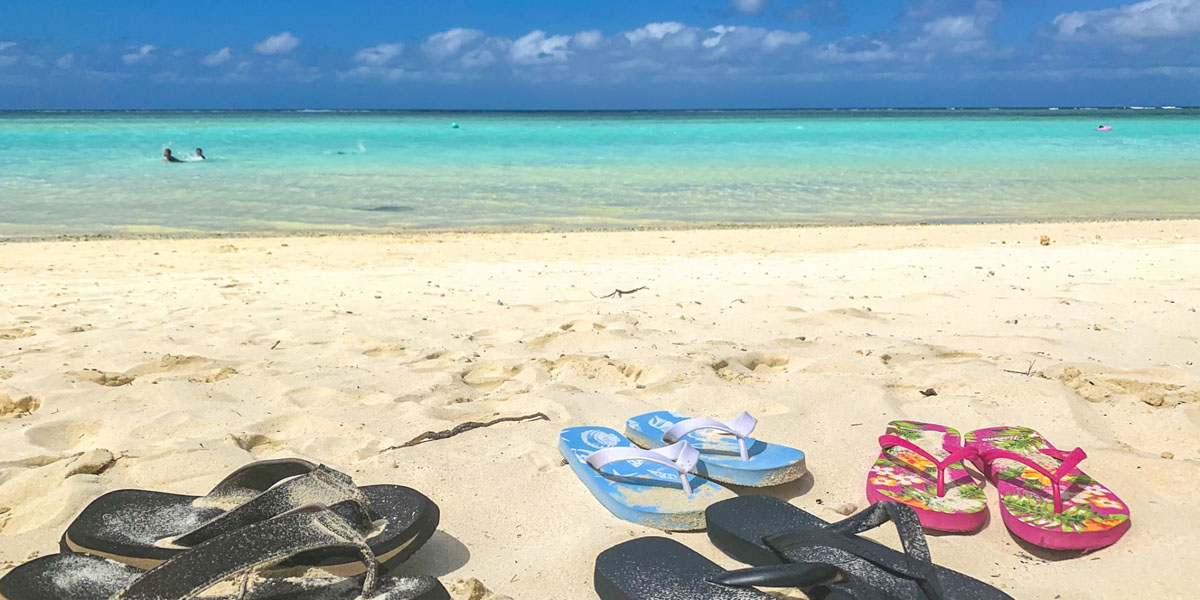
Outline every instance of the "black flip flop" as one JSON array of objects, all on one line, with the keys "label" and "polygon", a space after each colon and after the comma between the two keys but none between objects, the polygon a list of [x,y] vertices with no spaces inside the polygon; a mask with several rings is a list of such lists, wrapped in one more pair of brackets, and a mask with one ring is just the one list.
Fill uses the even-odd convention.
[{"label": "black flip flop", "polygon": [[[360,529],[385,572],[409,558],[436,530],[440,515],[437,506],[420,492],[397,485],[356,486],[348,475],[298,458],[254,462],[234,471],[205,496],[200,497],[141,490],[120,490],[107,493],[89,504],[70,525],[60,541],[60,551],[92,554],[148,570],[196,545],[307,504],[321,503],[361,525]],[[295,558],[294,564],[313,565],[344,576],[362,573],[362,564],[352,555],[334,550],[308,552]]]},{"label": "black flip flop", "polygon": [[[606,550],[597,557],[594,574],[594,585],[600,600],[769,600],[773,597],[753,588],[799,588],[819,600],[889,600],[884,596],[835,566],[814,563],[777,565],[728,571],[674,540],[660,537],[645,537],[622,543]],[[827,594],[827,586],[836,583],[840,589]]]},{"label": "black flip flop", "polygon": [[[203,593],[205,600],[353,600],[366,597],[375,600],[450,600],[447,592],[435,578],[426,576],[397,578],[378,576],[376,559],[364,539],[347,520],[324,507],[313,504],[220,536],[179,554],[148,572],[111,560],[84,554],[54,554],[20,565],[0,579],[0,600],[175,600],[193,598]],[[352,578],[323,573],[315,574],[303,567],[269,574],[266,570],[302,553],[332,549],[357,554],[363,573]]]},{"label": "black flip flop", "polygon": [[[902,600],[1012,600],[1010,596],[978,580],[932,563],[927,543],[917,515],[912,509],[900,503],[888,502],[877,503],[856,515],[832,524],[783,501],[767,496],[744,496],[714,504],[706,510],[709,537],[713,544],[731,557],[752,565],[819,562],[834,565],[880,591],[887,597]],[[902,553],[857,535],[891,520],[896,525],[905,551]]]}]

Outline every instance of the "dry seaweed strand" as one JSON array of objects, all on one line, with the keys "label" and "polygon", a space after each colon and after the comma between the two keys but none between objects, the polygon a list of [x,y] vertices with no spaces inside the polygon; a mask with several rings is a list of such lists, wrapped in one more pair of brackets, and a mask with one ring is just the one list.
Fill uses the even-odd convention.
[{"label": "dry seaweed strand", "polygon": [[619,298],[625,295],[648,289],[648,286],[642,286],[634,289],[628,290],[613,289],[614,291],[606,295],[598,296],[593,293],[592,296],[598,298],[611,298],[615,297]]},{"label": "dry seaweed strand", "polygon": [[388,447],[382,450],[384,452],[414,446],[425,442],[446,439],[474,429],[489,427],[504,422],[524,422],[534,420],[551,420],[543,413],[539,412],[527,415],[499,418],[486,422],[468,422],[462,423],[449,430],[437,431],[427,431],[401,445]]}]

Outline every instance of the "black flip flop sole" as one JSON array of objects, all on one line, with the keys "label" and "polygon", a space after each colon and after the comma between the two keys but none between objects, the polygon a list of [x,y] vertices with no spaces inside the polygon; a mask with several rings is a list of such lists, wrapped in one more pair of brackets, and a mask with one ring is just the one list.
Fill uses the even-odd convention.
[{"label": "black flip flop sole", "polygon": [[[715,504],[706,509],[707,532],[712,543],[733,559],[755,566],[779,564],[785,560],[763,542],[764,537],[782,532],[826,528],[830,523],[784,501],[768,496],[742,496]],[[1009,596],[985,583],[953,570],[934,564],[934,570],[947,597],[956,599],[1011,600]],[[857,535],[846,536],[870,546],[874,560],[882,564],[903,565],[908,559],[905,554]]]},{"label": "black flip flop sole", "polygon": [[[0,600],[108,600],[142,574],[141,570],[95,556],[79,554],[55,554],[39,558],[19,566],[0,579]],[[354,600],[362,595],[362,576],[336,580],[283,578],[262,580],[245,596],[244,600]],[[380,583],[380,593],[372,600],[450,600],[450,596],[436,578],[425,576],[386,580]],[[204,595],[205,600],[239,600],[243,598],[239,591],[226,595]]]},{"label": "black flip flop sole", "polygon": [[770,596],[754,589],[729,587],[710,583],[706,579],[725,572],[723,568],[675,541],[660,537],[648,537],[628,541],[605,550],[595,559],[594,586],[601,600],[665,600],[669,599],[708,600],[770,600]]},{"label": "black flip flop sole", "polygon": [[[160,541],[176,537],[223,513],[221,509],[194,506],[198,497],[141,490],[118,490],[104,495],[89,504],[69,526],[60,541],[60,551],[91,554],[143,569],[150,569],[180,553],[183,549],[161,544]],[[384,572],[394,568],[412,556],[435,532],[440,518],[438,506],[418,491],[403,486],[375,485],[360,487],[369,504],[371,519],[385,522],[381,530],[370,535],[367,541]],[[360,575],[364,569],[356,556],[338,551],[316,551],[299,555],[287,564],[314,565],[341,576]]]}]

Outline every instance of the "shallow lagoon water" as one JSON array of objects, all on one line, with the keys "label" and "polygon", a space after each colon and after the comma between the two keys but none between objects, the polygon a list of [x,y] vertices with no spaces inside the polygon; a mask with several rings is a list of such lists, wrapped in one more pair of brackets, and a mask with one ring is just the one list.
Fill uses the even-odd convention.
[{"label": "shallow lagoon water", "polygon": [[[0,112],[0,234],[14,236],[71,233],[535,227],[630,227],[667,224],[762,223],[813,224],[1179,217],[1200,217],[1200,110],[1028,110],[596,112],[588,113],[206,111],[186,112]],[[160,154],[165,146],[184,158],[199,145],[211,159],[202,163],[162,164]]]}]

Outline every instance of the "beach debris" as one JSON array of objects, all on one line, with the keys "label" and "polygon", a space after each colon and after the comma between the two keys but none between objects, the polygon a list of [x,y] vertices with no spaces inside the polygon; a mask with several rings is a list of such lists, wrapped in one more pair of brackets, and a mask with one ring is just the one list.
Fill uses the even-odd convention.
[{"label": "beach debris", "polygon": [[625,295],[636,293],[636,292],[648,289],[648,286],[642,286],[637,288],[626,290],[616,289],[611,293],[602,296],[598,296],[593,293],[592,296],[598,298],[610,298],[615,297],[619,298]]},{"label": "beach debris", "polygon": [[937,396],[939,394],[932,388],[928,388],[919,392],[924,396],[927,397]]},{"label": "beach debris", "polygon": [[525,422],[539,420],[551,420],[543,413],[539,412],[527,415],[508,417],[502,417],[486,422],[468,422],[462,423],[449,430],[437,431],[427,431],[401,445],[384,448],[381,452],[414,446],[425,442],[446,439],[474,429],[489,427],[504,422]]},{"label": "beach debris", "polygon": [[1033,376],[1033,367],[1036,361],[1037,360],[1030,360],[1027,370],[1023,371],[1012,370],[1008,369],[1003,369],[1004,372],[1029,376]]},{"label": "beach debris", "polygon": [[1161,455],[1162,458],[1167,459],[1171,459],[1175,458],[1173,453],[1168,451],[1164,451]]},{"label": "beach debris", "polygon": [[88,381],[106,387],[116,387],[126,385],[132,383],[136,376],[131,376],[123,373],[107,372],[89,368],[81,371],[76,371],[68,372],[66,375],[76,381]]},{"label": "beach debris", "polygon": [[1041,235],[1040,240],[1040,245],[1045,246],[1049,246],[1051,243],[1051,238],[1047,235]]},{"label": "beach debris", "polygon": [[7,394],[0,393],[0,418],[11,416],[19,418],[29,415],[39,409],[42,403],[39,398],[32,396],[26,396],[15,399],[10,398]]},{"label": "beach debris", "polygon": [[885,365],[887,364],[892,360],[892,356],[889,354],[884,354],[880,356],[881,363],[882,361]]},{"label": "beach debris", "polygon": [[477,578],[472,577],[465,579],[460,579],[456,580],[447,586],[447,590],[455,600],[511,600],[511,597],[498,595],[491,591]]},{"label": "beach debris", "polygon": [[858,508],[856,504],[847,502],[840,505],[833,510],[838,513],[844,516],[849,516],[857,512]]},{"label": "beach debris", "polygon": [[275,349],[280,345],[281,341],[282,340],[276,340],[272,346],[271,345],[270,350],[274,350]]}]

